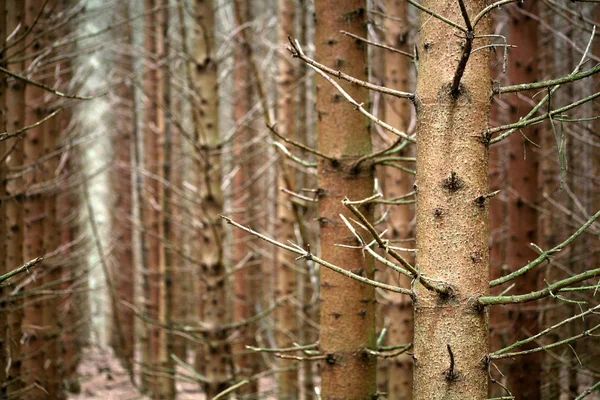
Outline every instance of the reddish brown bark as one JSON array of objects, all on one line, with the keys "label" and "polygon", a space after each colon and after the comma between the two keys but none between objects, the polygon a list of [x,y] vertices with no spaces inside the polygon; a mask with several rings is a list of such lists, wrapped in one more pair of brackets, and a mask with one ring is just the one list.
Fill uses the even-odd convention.
[{"label": "reddish brown bark", "polygon": [[[529,140],[537,144],[539,140],[539,126],[522,129],[520,133],[511,135],[508,140],[508,153],[509,161],[507,176],[510,193],[508,193],[508,224],[506,262],[511,270],[516,270],[535,258],[537,254],[529,243],[537,243],[537,212],[531,205],[537,203],[538,189],[537,185],[538,165],[537,149],[528,143]],[[534,82],[537,78],[537,22],[521,13],[517,8],[522,7],[525,11],[536,14],[536,2],[527,2],[511,8],[508,35],[509,41],[518,42],[518,46],[509,50],[508,78],[511,84]],[[509,366],[507,372],[509,386],[514,395],[519,398],[536,400],[540,398],[541,361],[542,353],[537,353],[514,360]],[[538,312],[530,306],[517,306],[508,308],[505,318],[512,323],[508,330],[509,344],[529,336],[538,331]],[[529,111],[530,105],[520,98],[523,94],[509,96],[511,121],[517,121]],[[534,269],[522,277],[515,280],[519,292],[526,293],[538,289],[538,270]]]},{"label": "reddish brown bark", "polygon": [[[388,292],[386,310],[389,323],[388,345],[398,345],[411,343],[413,339],[413,319],[412,300],[407,296]],[[387,398],[391,400],[408,400],[412,398],[412,359],[407,353],[389,360]],[[409,29],[408,22],[408,4],[402,0],[387,0],[386,5],[386,14],[402,19],[402,22],[389,19],[385,20],[387,45],[406,52],[410,52],[408,40]],[[389,51],[384,56],[385,86],[407,92],[411,90],[409,85],[411,61],[410,57]],[[396,245],[410,248],[413,242],[407,241],[413,234],[410,224],[414,211],[408,203],[391,207],[388,218],[388,224],[392,240],[398,242]],[[406,131],[409,125],[411,113],[409,100],[390,97],[384,98],[384,108],[385,121],[401,131]],[[390,198],[405,195],[412,190],[412,178],[409,173],[394,167],[386,167],[384,181],[385,197]],[[410,288],[410,278],[390,272],[390,284]],[[410,150],[406,148],[391,155],[408,156]],[[396,142],[396,135],[387,133],[388,144]]]},{"label": "reddish brown bark", "polygon": [[[417,173],[415,186],[417,193],[416,222],[417,256],[416,263],[421,274],[450,285],[453,289],[448,295],[442,295],[416,284],[414,343],[414,381],[413,398],[418,400],[443,399],[485,399],[488,393],[487,369],[481,361],[489,351],[487,317],[485,310],[473,306],[472,300],[489,292],[488,226],[488,207],[486,202],[475,202],[478,197],[488,193],[488,147],[482,140],[482,134],[488,127],[491,88],[490,81],[489,54],[483,51],[471,53],[462,76],[457,73],[465,48],[465,39],[446,23],[421,11],[419,54],[419,70],[415,102],[417,113]],[[420,3],[426,8],[453,21],[464,21],[458,2],[428,0]],[[483,0],[464,1],[467,14],[474,16],[486,6],[487,2]],[[489,34],[490,27],[489,16],[479,22],[474,31],[475,35]],[[461,77],[459,84],[455,85],[457,76]],[[483,39],[478,45],[486,44]]]},{"label": "reddish brown bark", "polygon": [[[317,77],[317,126],[319,151],[335,158],[335,161],[320,159],[318,163],[319,211],[321,253],[329,262],[369,278],[373,277],[372,259],[363,258],[360,251],[340,247],[335,245],[356,245],[356,240],[341,220],[339,214],[348,215],[349,211],[340,203],[345,196],[353,200],[363,199],[372,195],[374,178],[372,165],[367,162],[355,165],[357,159],[371,152],[371,139],[364,117],[353,110],[352,105],[344,101],[335,88],[321,77]],[[363,350],[375,346],[375,303],[374,288],[343,276],[326,268],[320,270],[321,278],[320,347],[327,360],[321,364],[321,395],[323,399],[364,399],[372,397],[376,390],[376,360]],[[315,35],[316,57],[320,63],[339,69],[359,79],[366,80],[366,48],[362,43],[343,37],[339,31],[344,30],[366,38],[366,2],[359,0],[346,1],[334,0],[315,1]],[[368,95],[365,89],[344,83],[340,83],[358,103],[367,102]],[[373,209],[368,206],[360,209],[368,219],[372,219]]]}]

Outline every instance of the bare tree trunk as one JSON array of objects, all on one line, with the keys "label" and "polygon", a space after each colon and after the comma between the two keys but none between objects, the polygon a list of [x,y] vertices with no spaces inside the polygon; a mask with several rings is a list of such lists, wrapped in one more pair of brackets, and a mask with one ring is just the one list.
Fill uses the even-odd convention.
[{"label": "bare tree trunk", "polygon": [[[234,65],[233,78],[235,91],[233,101],[233,118],[240,131],[234,142],[234,156],[240,168],[233,180],[233,191],[234,195],[233,204],[234,209],[245,211],[244,218],[250,226],[256,228],[258,222],[254,212],[257,199],[253,199],[251,187],[250,194],[242,192],[244,187],[256,171],[256,161],[252,159],[255,155],[256,147],[248,145],[252,138],[252,131],[246,118],[252,107],[253,96],[252,79],[249,62],[250,58],[250,45],[239,35],[238,47],[234,55]],[[254,314],[257,296],[256,289],[258,282],[254,281],[257,277],[256,270],[260,270],[260,256],[253,250],[256,239],[239,230],[234,230],[233,266],[238,265],[245,261],[244,268],[234,273],[234,303],[233,320],[237,322],[244,321]],[[255,344],[254,326],[244,325],[239,330],[239,336],[233,350],[236,360],[235,364],[241,376],[250,376],[258,371],[258,358],[256,354],[249,353],[245,346]],[[249,22],[251,18],[250,7],[250,0],[235,0],[236,19],[242,23]],[[240,393],[246,395],[258,393],[258,382],[254,380],[240,389]]]},{"label": "bare tree trunk", "polygon": [[[6,142],[0,142],[0,250],[4,255],[8,246],[7,239],[7,217],[5,204],[7,195],[6,185],[7,181],[7,168],[6,161],[2,158],[6,151]],[[8,357],[7,344],[9,340],[7,333],[8,310],[6,301],[0,301],[0,343],[0,382],[7,382],[7,372],[5,368],[8,364]],[[0,131],[4,131],[8,124],[6,112],[6,95],[8,84],[7,77],[3,72],[0,76]],[[6,13],[5,0],[0,0],[0,46],[6,47],[7,40]],[[5,273],[21,265],[9,266],[6,258],[3,254],[0,258],[0,275]],[[6,69],[6,56],[3,51],[0,55],[0,66]],[[7,388],[3,383],[0,387],[0,397],[6,396]],[[0,299],[5,299],[7,290],[4,287],[0,286]]]},{"label": "bare tree trunk", "polygon": [[[291,252],[277,250],[277,281],[276,298],[283,296],[290,296],[277,310],[276,342],[278,347],[283,348],[291,347],[298,339],[295,299],[295,294],[297,290],[297,275],[294,256]],[[281,134],[291,138],[295,138],[295,123],[294,90],[295,80],[293,64],[287,54],[281,54],[278,63],[278,129]],[[294,211],[288,194],[278,189],[277,208],[278,223],[277,228],[278,240],[284,243],[295,242],[294,221]],[[298,379],[298,373],[295,360],[289,360],[281,359],[278,367],[291,369],[278,375],[279,382],[278,399],[297,399],[299,394]],[[278,36],[279,45],[287,45],[289,36],[294,36],[295,6],[293,0],[279,0],[278,19],[279,19]],[[286,187],[284,172],[279,172],[278,187]],[[287,178],[295,180],[288,167]]]},{"label": "bare tree trunk", "polygon": [[[391,346],[411,343],[413,339],[413,309],[411,299],[407,296],[395,293],[388,293],[387,316],[389,320],[389,333],[387,339]],[[389,360],[387,398],[391,400],[410,400],[412,396],[412,358],[406,353]],[[410,52],[408,40],[408,4],[402,0],[386,0],[386,13],[391,16],[402,18],[402,22],[385,18],[386,37],[387,45],[406,52]],[[384,64],[385,86],[402,91],[409,91],[411,59],[404,55],[389,51],[385,55]],[[412,235],[411,223],[413,212],[409,204],[399,204],[391,207],[388,218],[391,240],[401,242],[396,245],[403,247],[410,247],[408,240]],[[386,122],[403,132],[408,128],[411,114],[410,104],[407,100],[390,97],[384,99],[384,113]],[[386,167],[384,184],[386,199],[404,195],[412,190],[412,178],[410,174],[395,167]],[[410,287],[410,278],[401,274],[399,278],[395,273],[390,273],[390,284]],[[397,138],[394,134],[388,133],[388,143],[394,143]],[[392,155],[407,156],[409,152],[405,149]]]},{"label": "bare tree trunk", "polygon": [[[159,321],[160,284],[161,278],[159,268],[160,259],[159,218],[159,183],[157,178],[160,172],[159,167],[159,133],[157,125],[158,112],[157,105],[158,94],[157,83],[158,79],[156,63],[157,45],[157,20],[156,13],[152,11],[156,4],[156,0],[145,0],[144,5],[145,16],[144,39],[145,58],[143,68],[144,115],[143,120],[143,148],[144,188],[141,204],[143,210],[144,244],[145,262],[143,274],[144,278],[145,308],[146,315],[152,320]],[[155,394],[157,388],[157,379],[147,374],[156,365],[161,338],[161,328],[155,324],[148,324],[143,338],[142,363],[142,389]]]},{"label": "bare tree trunk", "polygon": [[159,376],[154,379],[156,387],[152,397],[156,399],[174,399],[176,395],[174,361],[171,357],[172,349],[172,337],[163,326],[170,326],[173,306],[171,273],[173,264],[173,252],[168,242],[171,238],[171,192],[170,185],[163,181],[170,176],[172,152],[171,143],[171,124],[167,117],[171,107],[169,62],[168,58],[169,46],[168,28],[169,20],[169,0],[160,0],[161,10],[157,12],[155,29],[156,45],[157,91],[156,99],[161,105],[156,116],[156,130],[158,146],[158,174],[161,180],[158,184],[158,232],[160,239],[158,266],[156,279],[158,294],[157,314],[161,327],[155,327],[159,330],[156,334],[157,340],[153,363],[160,368]]},{"label": "bare tree trunk", "polygon": [[[514,269],[519,268],[535,258],[537,254],[528,244],[537,242],[537,211],[530,205],[537,203],[537,186],[538,164],[537,150],[527,142],[539,143],[539,125],[526,129],[522,129],[520,135],[511,135],[508,140],[509,167],[507,171],[507,179],[510,190],[508,208],[508,235],[506,254],[506,263]],[[530,13],[536,14],[536,2],[529,2],[512,7],[507,40],[520,43],[516,48],[510,48],[508,56],[508,72],[509,84],[535,82],[538,77],[537,68],[537,21],[522,14],[517,8],[520,7]],[[540,387],[541,373],[541,353],[534,353],[512,361],[507,371],[508,381],[511,390],[518,398],[539,399],[541,395]],[[538,311],[529,305],[516,305],[509,308],[505,318],[513,322],[510,331],[509,342],[513,343],[538,331]],[[530,107],[527,102],[520,99],[523,93],[509,95],[510,113],[510,121],[517,121],[526,114]],[[515,281],[520,291],[527,292],[535,291],[538,287],[538,270],[534,269]]]},{"label": "bare tree trunk", "polygon": [[[489,278],[488,245],[488,208],[485,202],[476,203],[475,199],[488,193],[488,150],[481,134],[487,129],[491,90],[490,81],[489,54],[483,50],[471,54],[459,84],[455,84],[458,71],[462,69],[463,52],[468,51],[465,41],[450,25],[421,11],[421,34],[419,48],[419,70],[415,102],[417,111],[417,174],[416,178],[417,202],[416,214],[417,264],[421,274],[448,283],[453,289],[447,296],[443,296],[420,285],[416,285],[414,344],[414,399],[483,399],[487,397],[488,387],[487,367],[481,361],[489,351],[487,316],[484,309],[474,307],[471,299],[488,293]],[[464,21],[458,4],[439,0],[428,0],[420,3],[427,9],[452,21]],[[464,1],[467,14],[474,16],[486,6],[487,2],[483,0]],[[474,33],[480,35],[489,33],[490,23],[489,15],[479,22]],[[485,40],[481,40],[477,46],[485,45]]]},{"label": "bare tree trunk", "polygon": [[[24,181],[19,173],[7,180],[6,190],[7,199],[5,205],[7,231],[6,232],[6,265],[15,267],[23,264],[23,234],[24,224],[23,219]],[[21,373],[22,358],[21,354],[22,322],[23,316],[22,301],[13,296],[5,306],[11,311],[7,314],[6,337],[6,350],[11,359],[11,363],[8,367],[6,378],[8,394],[17,392],[23,387]],[[25,126],[25,84],[21,81],[12,78],[8,83],[8,90],[11,95],[6,96],[6,123],[5,127],[7,131],[15,131]],[[21,24],[25,23],[25,2],[21,0],[6,0],[6,32],[12,32]],[[8,147],[12,149],[11,157],[6,160],[6,164],[9,170],[22,166],[24,161],[23,142],[20,138],[16,138],[6,141]],[[18,72],[24,70],[24,61],[11,63],[7,67],[12,71]],[[20,289],[14,295],[19,296],[24,291]]]},{"label": "bare tree trunk", "polygon": [[[369,278],[373,277],[373,260],[362,257],[361,251],[341,248],[336,244],[355,245],[354,237],[346,229],[338,214],[349,215],[341,202],[346,196],[354,201],[372,196],[374,179],[373,168],[368,162],[355,164],[359,158],[370,153],[372,149],[370,134],[363,116],[352,109],[352,105],[341,100],[336,88],[322,78],[317,77],[317,114],[318,150],[336,160],[320,159],[318,163],[319,213],[321,253],[329,262]],[[376,359],[363,350],[375,347],[375,297],[374,288],[343,276],[326,268],[320,270],[321,279],[320,348],[327,358],[321,366],[321,394],[323,399],[367,399],[374,395],[376,388]],[[338,0],[321,0],[315,2],[315,35],[316,57],[319,62],[333,68],[339,69],[359,79],[366,80],[367,53],[363,44],[343,37],[339,31],[344,30],[366,38],[366,2],[359,0],[344,1]],[[352,97],[359,103],[366,102],[368,98],[366,90],[357,86],[341,83]],[[361,211],[371,221],[373,212],[371,207],[362,207]]]},{"label": "bare tree trunk", "polygon": [[[133,44],[132,29],[131,24],[126,23],[120,31],[124,37],[126,46],[120,49],[115,68],[117,80],[115,106],[117,117],[115,125],[116,131],[112,139],[116,160],[112,173],[114,204],[111,216],[113,231],[116,236],[114,253],[114,276],[117,282],[120,302],[134,304],[134,286],[135,266],[133,256],[133,236],[131,218],[133,214],[132,193],[132,148],[137,122],[135,118],[135,90],[130,80],[133,73],[133,59],[131,53]],[[114,326],[111,332],[111,341],[117,356],[122,359],[128,359],[127,365],[131,365],[134,355],[135,334],[134,329],[134,313],[130,308],[120,303],[117,308],[123,333],[124,348],[120,348],[120,338]],[[128,2],[122,2],[119,6],[119,16],[121,21],[127,21],[130,15]]]},{"label": "bare tree trunk", "polygon": [[[41,188],[44,178],[43,165],[38,164],[38,160],[44,153],[44,126],[40,125],[28,130],[24,140],[24,165],[34,165],[24,175],[25,198],[22,204],[24,213],[23,256],[24,260],[30,260],[45,254],[44,243],[44,200]],[[44,302],[39,295],[31,295],[26,298],[29,303],[24,309],[23,332],[25,339],[23,343],[21,376],[26,386],[37,384],[43,388],[49,387],[48,371],[43,368],[47,360],[47,347],[44,314]],[[39,13],[44,2],[40,0],[26,0],[25,5],[25,27],[32,27],[29,37],[32,43],[26,50],[26,55],[31,55],[43,46],[42,39],[43,35],[44,14],[39,21],[35,19]],[[43,102],[44,90],[36,86],[27,85],[25,89],[25,127],[34,124],[40,120],[46,115]],[[50,267],[45,263],[33,272],[38,278],[26,286],[26,291],[33,291],[44,284],[43,274]],[[45,392],[36,385],[22,397],[28,400],[43,399],[47,397]],[[29,76],[40,81],[39,67],[34,69]],[[33,59],[26,61],[26,68],[30,67]]]},{"label": "bare tree trunk", "polygon": [[207,336],[208,348],[204,352],[205,375],[207,379],[204,389],[208,399],[212,398],[229,386],[231,379],[231,346],[228,339],[230,331],[224,327],[228,321],[227,300],[229,288],[224,260],[224,232],[222,220],[219,216],[223,209],[223,195],[221,187],[221,153],[218,148],[219,138],[218,108],[219,104],[215,38],[215,12],[213,1],[196,1],[197,30],[195,52],[196,69],[195,82],[199,97],[199,105],[197,122],[200,135],[197,141],[204,150],[198,154],[198,172],[201,178],[199,188],[202,230],[195,245],[202,247],[201,260],[201,273],[205,281],[204,322],[208,328]]}]

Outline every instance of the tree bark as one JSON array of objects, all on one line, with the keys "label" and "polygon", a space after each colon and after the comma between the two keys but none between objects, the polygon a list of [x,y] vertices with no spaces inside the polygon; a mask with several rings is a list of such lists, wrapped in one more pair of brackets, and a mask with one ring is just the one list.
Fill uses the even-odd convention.
[{"label": "tree bark", "polygon": [[[297,291],[297,277],[295,257],[289,252],[278,249],[277,254],[276,298],[283,296],[289,296],[288,300],[278,307],[276,315],[276,338],[277,346],[281,348],[292,347],[294,342],[298,341],[297,317],[295,295]],[[282,135],[291,138],[296,138],[295,125],[295,114],[294,91],[295,80],[293,64],[287,54],[282,53],[278,61],[278,84],[277,88],[278,104],[277,128]],[[277,236],[281,243],[296,242],[294,227],[295,216],[290,197],[284,192],[278,189],[277,204]],[[278,399],[297,399],[299,394],[297,364],[295,360],[281,359],[278,364],[280,368],[290,368],[290,370],[278,374]],[[294,36],[295,9],[294,1],[289,0],[279,0],[279,14],[278,41],[280,46],[288,44],[288,36]],[[286,187],[285,178],[295,181],[295,175],[287,167],[287,174],[282,171],[279,172],[278,187]],[[286,159],[279,162],[285,163]]]},{"label": "tree bark", "polygon": [[[520,134],[513,134],[508,139],[508,148],[509,166],[507,172],[507,180],[510,188],[508,208],[508,229],[506,255],[506,262],[512,272],[535,258],[537,254],[529,244],[537,242],[537,211],[530,205],[537,203],[538,185],[537,187],[538,161],[537,150],[527,142],[539,143],[539,125],[520,130]],[[534,82],[538,79],[537,66],[538,47],[537,42],[537,21],[524,15],[517,8],[521,8],[530,13],[536,14],[536,2],[528,2],[511,7],[508,29],[508,40],[519,44],[516,48],[510,48],[508,55],[508,71],[509,84]],[[508,365],[507,374],[509,387],[517,399],[539,399],[541,395],[540,387],[542,353],[533,353],[514,360]],[[510,306],[504,316],[513,325],[509,329],[509,343],[513,343],[538,331],[538,311],[527,305]],[[525,93],[509,95],[510,121],[517,121],[527,113],[530,107],[527,102],[520,99]],[[539,287],[538,270],[536,268],[514,281],[519,291],[525,293],[534,291]]]},{"label": "tree bark", "polygon": [[[7,265],[16,267],[23,264],[23,236],[24,224],[23,219],[24,181],[19,173],[5,182],[7,199],[5,203],[6,221],[7,230],[6,235],[6,250],[5,257]],[[22,330],[21,326],[23,317],[22,300],[17,300],[24,290],[20,289],[15,293],[15,297],[11,298],[6,306],[10,311],[7,316],[6,345],[12,361],[6,374],[7,392],[9,394],[19,391],[23,386],[21,378],[21,368],[22,362],[20,341],[22,336]],[[8,83],[8,90],[10,94],[6,98],[6,123],[5,127],[7,131],[15,131],[25,126],[25,84],[21,81],[12,78]],[[25,2],[21,0],[6,0],[6,32],[12,32],[21,24],[25,23]],[[23,142],[19,137],[6,141],[8,147],[13,149],[10,157],[5,161],[9,170],[23,165],[24,158],[23,149]],[[23,71],[25,66],[23,61],[9,64],[8,69],[15,72]]]},{"label": "tree bark", "polygon": [[[387,316],[389,320],[389,333],[387,339],[389,345],[398,345],[411,343],[413,339],[413,311],[411,299],[407,296],[388,292]],[[410,400],[412,396],[412,360],[409,354],[405,353],[389,360],[387,398],[391,400]],[[386,13],[391,16],[402,18],[402,22],[385,18],[386,39],[387,45],[406,52],[410,52],[408,40],[409,29],[408,22],[408,4],[403,0],[386,0]],[[395,89],[408,92],[409,87],[411,59],[404,55],[388,51],[384,55],[385,86]],[[399,247],[411,247],[408,241],[413,233],[410,225],[414,210],[407,204],[391,206],[388,218],[388,227],[393,241],[400,241]],[[403,132],[408,129],[411,114],[410,103],[406,100],[389,96],[384,99],[384,111],[385,121]],[[385,167],[384,185],[386,199],[408,194],[412,189],[412,178],[410,174],[395,167]],[[410,288],[410,278],[404,275],[398,277],[396,273],[389,273],[390,284]],[[388,143],[394,143],[398,137],[387,132]],[[407,156],[409,153],[406,148],[392,155]]]},{"label": "tree bark", "polygon": [[196,20],[195,73],[195,81],[199,99],[198,117],[196,121],[199,134],[198,143],[205,150],[196,154],[200,179],[199,189],[201,213],[201,230],[196,245],[202,248],[200,269],[205,283],[204,315],[203,322],[208,327],[207,336],[208,348],[204,352],[205,375],[208,382],[203,386],[208,399],[212,398],[229,386],[231,381],[231,347],[229,340],[230,330],[224,326],[228,321],[227,301],[229,288],[224,260],[224,231],[222,219],[218,215],[223,212],[223,195],[221,187],[221,156],[217,146],[220,140],[219,134],[218,111],[219,106],[215,35],[215,11],[213,1],[196,1]]},{"label": "tree bark", "polygon": [[[131,53],[133,44],[132,29],[131,24],[126,23],[120,31],[125,39],[125,47],[121,49],[115,64],[115,74],[118,81],[116,88],[115,109],[117,116],[115,123],[115,132],[112,139],[116,160],[112,173],[114,201],[111,222],[116,239],[113,254],[114,263],[113,267],[120,301],[130,304],[134,304],[134,286],[135,266],[133,256],[133,234],[131,220],[133,214],[132,191],[132,151],[134,132],[137,128],[137,122],[135,118],[135,90],[131,82],[133,71],[133,59]],[[125,361],[125,365],[132,365],[134,354],[135,333],[134,328],[134,313],[130,308],[119,304],[117,308],[123,335],[123,348],[121,348],[119,335],[114,326],[111,331],[111,340],[116,356]],[[119,5],[119,17],[121,21],[126,21],[130,18],[129,5],[125,1]]]},{"label": "tree bark", "polygon": [[[362,256],[361,251],[339,247],[335,244],[356,245],[356,240],[341,220],[339,214],[348,215],[348,211],[341,203],[345,196],[356,201],[373,195],[374,174],[372,165],[368,162],[354,165],[359,158],[370,153],[372,149],[370,134],[364,117],[354,111],[352,105],[344,101],[335,88],[321,77],[317,77],[317,115],[318,151],[335,158],[335,162],[321,158],[318,163],[319,213],[321,254],[330,262],[365,277],[373,278],[373,261]],[[376,388],[376,359],[363,350],[375,347],[375,299],[374,288],[343,276],[326,268],[321,268],[320,348],[326,359],[321,366],[321,395],[323,399],[367,399],[374,395]],[[366,2],[359,0],[344,1],[338,0],[321,0],[315,2],[315,36],[316,58],[322,64],[339,69],[359,79],[366,80],[367,53],[364,44],[344,37],[340,34],[341,29],[366,38]],[[367,102],[368,96],[366,89],[340,82],[346,90],[358,103]],[[361,207],[361,212],[371,221],[373,213],[372,206]]]},{"label": "tree bark", "polygon": [[[487,316],[486,310],[473,307],[473,300],[488,293],[488,207],[486,202],[476,202],[477,198],[488,193],[488,150],[481,134],[487,129],[491,90],[488,52],[480,51],[471,54],[456,91],[452,90],[464,49],[465,41],[450,25],[421,11],[421,34],[419,46],[419,70],[415,102],[417,111],[417,174],[416,178],[417,204],[416,211],[417,267],[423,275],[449,284],[452,288],[450,295],[444,296],[416,284],[414,343],[414,399],[483,399],[487,397],[488,385],[487,367],[482,360],[489,350]],[[438,0],[420,2],[426,8],[453,21],[464,22],[458,3]],[[483,0],[464,1],[467,14],[473,17],[488,4]],[[489,34],[490,22],[488,16],[477,24],[474,34]],[[487,42],[483,39],[476,43],[481,46]]]}]

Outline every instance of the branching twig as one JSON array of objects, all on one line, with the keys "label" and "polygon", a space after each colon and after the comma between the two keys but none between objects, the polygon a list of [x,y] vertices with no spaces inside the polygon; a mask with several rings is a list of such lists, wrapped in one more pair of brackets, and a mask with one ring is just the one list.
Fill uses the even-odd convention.
[{"label": "branching twig", "polygon": [[38,257],[11,271],[5,274],[1,275],[0,276],[0,283],[1,283],[24,271],[27,271],[32,267],[39,263],[43,260],[43,257]]}]

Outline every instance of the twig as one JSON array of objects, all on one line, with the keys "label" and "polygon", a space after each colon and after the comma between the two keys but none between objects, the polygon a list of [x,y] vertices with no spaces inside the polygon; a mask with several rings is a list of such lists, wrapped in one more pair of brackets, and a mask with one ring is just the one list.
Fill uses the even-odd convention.
[{"label": "twig", "polygon": [[467,64],[470,57],[474,37],[473,26],[472,26],[465,6],[463,0],[458,0],[461,12],[467,28],[465,32],[465,42],[463,48],[463,52],[459,61],[453,80],[451,91],[452,96],[457,99],[459,92],[460,82],[464,73]]},{"label": "twig", "polygon": [[0,71],[19,80],[23,81],[27,83],[38,87],[57,96],[70,99],[83,100],[91,100],[96,98],[101,97],[107,94],[107,92],[102,93],[94,96],[83,96],[71,95],[63,93],[51,87],[39,82],[33,80],[21,75],[15,73],[8,69],[4,68],[0,66]]},{"label": "twig", "polygon": [[510,281],[524,274],[544,261],[548,259],[552,255],[560,251],[578,237],[600,217],[600,209],[584,224],[566,240],[554,247],[540,254],[536,259],[515,271],[505,276],[490,281],[490,287],[494,287]]},{"label": "twig", "polygon": [[37,127],[54,117],[61,112],[64,108],[60,108],[38,121],[30,125],[21,128],[15,131],[9,132],[0,132],[0,141],[3,141],[18,135],[29,130]]},{"label": "twig", "polygon": [[598,64],[590,69],[580,73],[573,73],[563,77],[555,79],[525,84],[521,84],[494,88],[493,91],[496,94],[508,93],[528,90],[539,89],[561,84],[574,82],[581,79],[588,77],[600,72],[600,64]]},{"label": "twig", "polygon": [[5,274],[1,275],[0,276],[0,283],[1,283],[24,271],[28,271],[28,269],[43,261],[44,257],[38,257],[11,271]]},{"label": "twig", "polygon": [[305,55],[298,41],[288,37],[290,44],[288,48],[293,58],[298,58],[303,61],[317,71],[335,76],[339,79],[343,79],[354,84],[376,91],[396,97],[408,99],[412,100],[416,96],[412,93],[404,92],[360,80],[342,72],[328,67],[316,61]]},{"label": "twig", "polygon": [[394,48],[394,47],[379,43],[371,41],[367,39],[361,37],[350,32],[344,31],[342,29],[341,33],[348,36],[371,45],[391,51],[408,57],[412,59],[414,59],[415,58],[413,54]]},{"label": "twig", "polygon": [[299,259],[311,260],[323,266],[341,274],[349,278],[377,287],[394,292],[409,295],[413,294],[411,290],[406,289],[386,284],[358,275],[328,262],[312,254],[309,250],[305,250],[296,245],[292,246],[286,245],[257,232],[234,221],[229,217],[221,215],[219,216],[228,222],[227,223],[232,225],[271,244],[299,255]]}]

